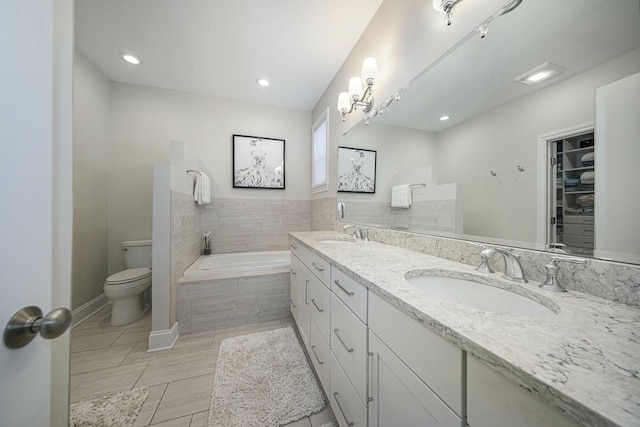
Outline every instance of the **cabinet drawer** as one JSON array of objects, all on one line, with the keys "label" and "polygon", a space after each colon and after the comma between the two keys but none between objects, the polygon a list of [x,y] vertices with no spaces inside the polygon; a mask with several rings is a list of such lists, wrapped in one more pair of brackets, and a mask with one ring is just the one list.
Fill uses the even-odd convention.
[{"label": "cabinet drawer", "polygon": [[301,246],[301,244],[292,239],[289,240],[290,244],[290,251],[293,256],[294,254],[299,257],[298,252],[298,251]]},{"label": "cabinet drawer", "polygon": [[375,294],[369,293],[369,328],[426,384],[461,418],[466,417],[466,404],[464,384],[466,373],[466,355],[459,347],[455,346],[388,303]]},{"label": "cabinet drawer", "polygon": [[356,427],[367,427],[367,411],[366,407],[360,400],[357,393],[347,378],[347,377],[332,353],[332,358],[330,366],[330,389],[329,398],[331,406],[340,427],[345,427],[349,426]]},{"label": "cabinet drawer", "polygon": [[310,308],[309,306],[312,322],[316,324],[327,343],[330,339],[330,291],[314,276],[310,277],[309,290],[309,296]]},{"label": "cabinet drawer", "polygon": [[594,233],[594,224],[565,224],[563,229],[563,233],[569,235],[575,235],[582,236],[593,237]]},{"label": "cabinet drawer", "polygon": [[290,281],[291,281],[290,294],[290,302],[291,312],[297,325],[300,321],[299,316],[300,290],[301,286],[300,287],[301,276],[299,266],[299,262],[298,258],[291,254]]},{"label": "cabinet drawer", "polygon": [[309,356],[311,360],[322,385],[327,395],[329,395],[330,389],[330,370],[331,358],[330,349],[328,344],[323,337],[315,323],[311,321],[310,338],[310,349]]},{"label": "cabinet drawer", "polygon": [[464,420],[460,418],[426,385],[374,334],[370,332],[369,339],[369,349],[372,354],[370,366],[370,396],[372,400],[368,403],[369,427],[401,426],[406,427],[437,427],[441,426],[462,427],[466,424]]},{"label": "cabinet drawer", "polygon": [[366,403],[367,359],[367,327],[331,292],[331,336],[330,343],[331,349],[336,358],[341,365],[362,401]]},{"label": "cabinet drawer", "polygon": [[331,289],[336,296],[350,308],[363,323],[367,324],[367,288],[361,285],[333,266],[331,266]]},{"label": "cabinet drawer", "polygon": [[316,277],[318,277],[323,284],[329,289],[330,277],[330,264],[328,262],[301,245],[298,245],[297,253],[300,259]]},{"label": "cabinet drawer", "polygon": [[569,246],[588,248],[594,248],[594,238],[587,236],[580,236],[563,234],[563,243]]},{"label": "cabinet drawer", "polygon": [[594,224],[594,216],[576,215],[564,215],[563,219],[563,223],[566,224]]}]

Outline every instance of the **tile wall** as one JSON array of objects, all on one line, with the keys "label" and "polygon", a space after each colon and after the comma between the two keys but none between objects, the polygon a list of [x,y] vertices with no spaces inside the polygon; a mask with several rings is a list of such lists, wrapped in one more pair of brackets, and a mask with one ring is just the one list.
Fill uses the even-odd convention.
[{"label": "tile wall", "polygon": [[335,229],[336,221],[336,207],[337,199],[336,196],[319,199],[315,199],[311,200],[311,230],[316,231],[326,231]]}]

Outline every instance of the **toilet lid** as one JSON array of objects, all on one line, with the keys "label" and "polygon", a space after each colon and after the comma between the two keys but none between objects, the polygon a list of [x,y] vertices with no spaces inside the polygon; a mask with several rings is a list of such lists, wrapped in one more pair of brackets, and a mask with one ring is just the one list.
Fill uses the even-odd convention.
[{"label": "toilet lid", "polygon": [[108,277],[106,281],[107,284],[118,284],[130,282],[147,277],[151,275],[151,270],[146,267],[142,268],[138,268],[128,269],[114,274]]}]

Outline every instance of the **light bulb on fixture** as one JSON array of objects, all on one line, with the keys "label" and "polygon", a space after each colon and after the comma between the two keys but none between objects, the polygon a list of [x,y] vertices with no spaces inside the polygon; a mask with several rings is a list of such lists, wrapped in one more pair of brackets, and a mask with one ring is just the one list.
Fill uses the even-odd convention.
[{"label": "light bulb on fixture", "polygon": [[362,107],[363,112],[368,113],[372,109],[374,100],[373,93],[373,86],[377,78],[377,63],[374,57],[368,57],[363,61],[361,77],[355,76],[349,80],[348,91],[339,93],[337,108],[342,117],[342,121],[345,121],[345,116],[360,107]]},{"label": "light bulb on fixture", "polygon": [[434,9],[439,12],[445,14],[444,21],[449,27],[453,22],[453,9],[464,0],[433,0],[432,4]]}]

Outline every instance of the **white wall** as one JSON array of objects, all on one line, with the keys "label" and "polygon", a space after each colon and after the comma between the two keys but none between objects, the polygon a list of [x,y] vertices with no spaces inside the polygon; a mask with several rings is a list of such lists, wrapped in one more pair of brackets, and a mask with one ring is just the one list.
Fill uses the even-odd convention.
[{"label": "white wall", "polygon": [[636,263],[640,263],[640,225],[637,219],[640,212],[640,191],[636,188],[639,176],[640,146],[638,139],[640,132],[640,73],[639,73],[597,89],[596,147],[595,151],[596,161],[595,248],[594,255]]},{"label": "white wall", "polygon": [[111,135],[111,82],[80,53],[76,49],[74,63],[74,110],[73,181],[74,201],[72,283],[72,310],[77,308],[102,294],[104,282],[107,276],[108,206],[108,188],[109,154]]},{"label": "white wall", "polygon": [[[526,242],[536,242],[537,182],[540,177],[538,171],[543,165],[537,165],[536,145],[538,136],[589,122],[595,121],[595,89],[599,86],[615,81],[640,69],[640,50],[636,50],[550,87],[473,118],[437,135],[438,153],[437,165],[439,172],[440,183],[455,182],[463,183],[465,195],[464,224],[465,234],[500,238]],[[516,169],[519,164],[526,169],[521,173]],[[490,169],[498,173],[496,177],[490,176]]]},{"label": "white wall", "polygon": [[[308,112],[179,92],[126,84],[112,83],[113,111],[113,141],[109,182],[109,272],[121,270],[120,241],[149,238],[152,232],[152,169],[154,163],[169,163],[169,141],[184,141],[211,172],[213,198],[289,199],[308,200],[310,193],[310,140],[311,114]],[[232,137],[233,133],[285,139],[286,185],[285,191],[232,189]]]},{"label": "white wall", "polygon": [[[382,4],[359,40],[314,108],[313,119],[317,119],[329,105],[330,117],[330,153],[336,153],[338,145],[342,145],[341,135],[365,116],[359,110],[349,115],[343,124],[336,108],[338,93],[347,90],[348,80],[351,76],[360,75],[362,63],[365,57],[374,56],[378,61],[379,77],[374,87],[376,106],[406,85],[423,70],[454,46],[476,27],[494,13],[506,2],[502,0],[487,0],[480,2],[464,2],[456,8],[455,23],[447,27],[443,22],[443,16],[433,10],[432,1],[418,0],[386,0]],[[314,194],[313,199],[336,196],[336,178],[337,156],[329,154],[329,192]]]}]

